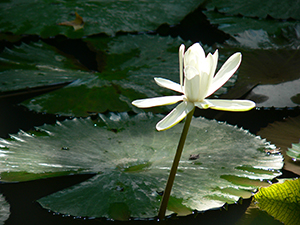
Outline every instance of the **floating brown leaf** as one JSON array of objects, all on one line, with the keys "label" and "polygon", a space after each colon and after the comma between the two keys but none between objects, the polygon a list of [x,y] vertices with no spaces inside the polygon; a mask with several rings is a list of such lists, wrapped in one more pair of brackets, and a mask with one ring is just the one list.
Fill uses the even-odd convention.
[{"label": "floating brown leaf", "polygon": [[82,17],[76,12],[75,13],[76,17],[75,20],[71,21],[68,21],[60,23],[57,25],[72,26],[73,26],[74,30],[76,31],[80,29],[83,29],[84,25],[84,22]]}]

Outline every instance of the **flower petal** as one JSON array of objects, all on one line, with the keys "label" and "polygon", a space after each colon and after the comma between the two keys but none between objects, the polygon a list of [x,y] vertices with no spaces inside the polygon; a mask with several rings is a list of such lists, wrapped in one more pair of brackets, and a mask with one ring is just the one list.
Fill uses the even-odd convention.
[{"label": "flower petal", "polygon": [[214,93],[217,90],[230,79],[231,76],[235,73],[239,66],[241,62],[242,57],[241,53],[235,53],[225,62],[221,68],[217,73],[213,79],[213,82],[211,87],[206,96],[207,97]]},{"label": "flower petal", "polygon": [[188,113],[192,111],[194,107],[194,104],[190,102],[185,101],[181,103],[175,108],[165,117],[160,121],[157,123],[156,128],[159,132],[160,131],[166,130],[172,127],[178,123],[186,117]]},{"label": "flower petal", "polygon": [[214,75],[211,76],[214,76],[217,66],[218,60],[218,50],[216,50],[212,56],[213,60],[212,59],[213,66],[212,64],[210,73]]},{"label": "flower petal", "polygon": [[210,103],[212,106],[209,107],[212,109],[226,111],[246,111],[250,110],[256,106],[255,103],[255,102],[248,100],[233,100],[215,99],[206,99],[206,101]]},{"label": "flower petal", "polygon": [[151,98],[143,99],[139,99],[132,102],[133,105],[140,108],[148,108],[158,106],[169,105],[177,103],[178,101],[182,101],[184,97],[183,95],[181,96],[167,96]]},{"label": "flower petal", "polygon": [[174,82],[170,80],[162,78],[154,78],[155,82],[160,86],[168,89],[173,90],[180,93],[183,93],[182,89],[180,85],[180,84]]},{"label": "flower petal", "polygon": [[202,109],[207,109],[211,107],[212,105],[213,107],[212,103],[211,103],[206,99],[202,100],[204,101],[198,102],[194,102],[194,105],[199,108]]},{"label": "flower petal", "polygon": [[183,67],[184,67],[183,63],[184,55],[185,45],[183,44],[182,43],[179,49],[179,66],[180,78],[180,82],[181,90],[184,90],[182,89],[183,85]]},{"label": "flower petal", "polygon": [[196,68],[196,69],[200,71],[201,66],[205,65],[204,60],[205,62],[205,53],[203,49],[199,43],[196,43],[194,44],[188,48],[184,55],[184,67],[188,66],[192,66]]},{"label": "flower petal", "polygon": [[188,101],[195,102],[203,100],[204,96],[202,94],[201,96],[202,90],[200,87],[201,81],[200,73],[199,75],[197,69],[191,66],[187,66],[184,71],[185,71],[184,91],[185,95],[188,100]]},{"label": "flower petal", "polygon": [[199,96],[199,100],[201,99],[203,100],[206,96],[213,82],[214,71],[213,73],[210,71],[215,70],[214,60],[214,56],[210,53],[209,53],[206,58],[205,63],[207,66],[206,70],[201,71],[200,76],[200,81],[199,88],[201,91],[201,96]]}]

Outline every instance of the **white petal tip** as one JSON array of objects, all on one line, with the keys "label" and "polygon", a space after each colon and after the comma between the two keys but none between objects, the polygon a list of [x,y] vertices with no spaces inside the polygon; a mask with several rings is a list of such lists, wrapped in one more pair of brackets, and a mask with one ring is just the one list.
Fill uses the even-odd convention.
[{"label": "white petal tip", "polygon": [[214,106],[209,107],[216,110],[226,111],[239,112],[243,112],[248,111],[252,109],[256,106],[255,102],[248,100],[211,100],[210,98],[209,102]]}]

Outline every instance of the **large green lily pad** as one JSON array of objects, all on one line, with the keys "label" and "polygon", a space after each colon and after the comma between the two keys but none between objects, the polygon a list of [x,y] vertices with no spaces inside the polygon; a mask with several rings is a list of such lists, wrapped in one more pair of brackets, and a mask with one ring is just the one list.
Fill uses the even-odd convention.
[{"label": "large green lily pad", "polygon": [[[113,35],[119,31],[131,32],[134,31],[145,31],[154,30],[160,25],[164,23],[173,24],[177,24],[190,12],[196,9],[201,2],[192,0],[186,1],[177,0],[172,2],[168,1],[137,1],[133,0],[127,1],[115,1],[97,0],[83,1],[79,0],[73,1],[49,1],[43,0],[35,1],[14,0],[10,1],[1,1],[0,6],[0,32],[11,32],[17,34],[35,34],[44,37],[49,37],[62,34],[72,38],[78,38],[89,35],[101,33],[105,33],[109,35]],[[71,27],[61,26],[57,24],[75,20],[75,11],[83,18],[84,24],[83,28],[76,31]]]},{"label": "large green lily pad", "polygon": [[[90,113],[112,111],[130,111],[140,112],[142,111],[132,106],[131,102],[136,99],[150,97],[179,94],[158,86],[153,79],[155,77],[163,77],[179,83],[178,52],[179,46],[184,43],[189,46],[191,42],[184,42],[181,38],[162,37],[155,35],[143,35],[129,35],[119,36],[112,38],[104,38],[98,37],[85,39],[88,45],[97,54],[98,66],[100,73],[95,73],[99,78],[75,82],[71,85],[59,90],[40,96],[34,98],[24,102],[25,106],[36,111],[59,114],[70,116],[86,116]],[[236,76],[233,76],[215,95],[219,95],[225,92],[227,88],[233,86]],[[168,107],[161,107],[150,109],[153,112],[165,112]],[[221,55],[219,63],[219,67],[225,62],[226,58]],[[211,50],[207,46],[205,50]]]},{"label": "large green lily pad", "polygon": [[[157,193],[163,191],[173,159],[183,124],[178,124],[173,128],[163,132],[155,131],[155,124],[163,117],[150,114],[139,114],[130,118],[126,113],[118,114],[100,115],[98,122],[90,119],[79,119],[67,120],[54,126],[46,125],[37,128],[35,132],[29,133],[21,132],[15,135],[11,135],[11,140],[1,140],[1,177],[7,180],[22,180],[21,172],[27,173],[24,179],[36,179],[44,177],[54,176],[58,173],[91,172],[99,174],[87,181],[39,200],[43,207],[65,214],[80,216],[108,217],[116,219],[115,214],[125,216],[117,219],[126,219],[130,216],[139,217],[151,217],[156,216],[159,205],[160,197]],[[265,152],[275,147],[248,132],[226,124],[207,120],[203,118],[194,118],[192,122],[172,193],[172,200],[169,206],[169,213],[174,212],[181,214],[189,214],[193,209],[202,210],[221,206],[226,202],[231,203],[237,201],[239,197],[250,197],[252,192],[258,187],[270,185],[267,181],[280,174],[279,170],[283,165],[283,159],[280,154],[270,155]],[[123,211],[117,211],[121,207]],[[199,154],[199,158],[194,156]]]}]

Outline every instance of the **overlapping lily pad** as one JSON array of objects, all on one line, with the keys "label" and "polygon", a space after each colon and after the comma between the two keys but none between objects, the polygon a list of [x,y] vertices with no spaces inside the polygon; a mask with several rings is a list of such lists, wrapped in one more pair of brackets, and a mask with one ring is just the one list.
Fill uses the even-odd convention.
[{"label": "overlapping lily pad", "polygon": [[[300,143],[294,143],[293,145],[292,143],[292,148],[288,148],[287,155],[295,160],[300,160]],[[299,139],[300,141],[300,138]]]},{"label": "overlapping lily pad", "polygon": [[16,46],[12,49],[6,48],[0,55],[0,88],[1,92],[10,91],[47,85],[63,82],[70,82],[80,78],[83,79],[91,79],[97,77],[91,73],[84,71],[83,67],[75,64],[75,60],[60,53],[53,47],[41,41],[33,43],[29,44],[22,43],[20,46]]},{"label": "overlapping lily pad", "polygon": [[300,178],[295,180],[287,180],[283,183],[274,184],[269,187],[265,188],[261,188],[257,194],[255,194],[254,198],[257,203],[258,207],[267,212],[271,215],[285,224],[290,225],[296,225],[300,223],[300,216],[299,212],[300,208]]},{"label": "overlapping lily pad", "polygon": [[285,157],[285,163],[284,168],[293,172],[297,174],[300,174],[300,165],[299,161],[294,162],[293,158],[296,156],[292,157],[288,157],[287,154],[287,150],[292,147],[292,143],[297,143],[299,142],[300,134],[300,116],[296,116],[298,117],[291,117],[286,119],[282,121],[277,121],[268,125],[266,128],[262,128],[257,134],[264,138],[273,143],[278,147],[279,147],[282,153]]},{"label": "overlapping lily pad", "polygon": [[202,11],[208,18],[211,24],[217,25],[219,29],[233,36],[238,35],[242,35],[245,31],[254,30],[262,30],[266,32],[270,35],[280,34],[281,28],[285,28],[289,26],[293,26],[300,23],[296,21],[289,21],[283,20],[283,21],[268,19],[246,17],[229,14],[224,14],[219,12],[213,11]]},{"label": "overlapping lily pad", "polygon": [[[100,120],[81,119],[67,120],[54,126],[46,125],[39,127],[35,133],[28,133],[22,132],[11,136],[11,140],[1,140],[1,176],[7,180],[15,180],[15,175],[21,172],[31,174],[24,179],[37,179],[43,177],[54,176],[58,173],[91,172],[99,174],[89,180],[73,187],[59,192],[38,201],[44,206],[56,212],[78,216],[87,216],[116,218],[112,215],[125,215],[121,219],[126,219],[130,216],[139,217],[151,217],[156,216],[159,205],[160,197],[157,193],[163,191],[183,124],[179,124],[167,131],[159,132],[155,131],[155,125],[162,116],[154,116],[150,114],[139,114],[131,118],[126,113],[118,114],[100,115]],[[207,120],[200,118],[193,118],[189,133],[179,168],[172,194],[173,202],[177,203],[176,207],[170,203],[168,212],[189,213],[194,209],[203,210],[220,206],[226,202],[231,203],[237,201],[240,196],[248,198],[256,187],[269,185],[267,181],[280,174],[279,170],[283,164],[281,155],[266,154],[265,150],[274,148],[264,141],[243,130],[229,125]],[[199,159],[189,160],[190,156],[199,154]],[[123,212],[116,211],[121,205]]]},{"label": "overlapping lily pad", "polygon": [[228,98],[235,98],[236,93],[240,92],[239,96],[255,101],[258,107],[292,107],[299,106],[298,96],[300,92],[299,83],[300,76],[299,72],[300,54],[299,50],[292,50],[280,49],[276,50],[266,49],[247,49],[235,48],[230,51],[241,51],[243,55],[243,60],[239,71],[238,78],[233,89],[231,89],[225,97]]},{"label": "overlapping lily pad", "polygon": [[[192,0],[186,1],[179,0],[173,1],[137,1],[133,0],[127,1],[118,1],[114,0],[110,1],[103,0],[83,1],[79,0],[73,1],[46,1],[42,0],[36,1],[13,0],[11,1],[5,1],[0,3],[0,32],[11,32],[15,34],[36,34],[45,37],[51,37],[59,34],[63,34],[69,37],[76,38],[99,33],[105,33],[109,35],[113,35],[119,31],[131,32],[134,31],[145,31],[154,30],[160,25],[164,23],[175,24],[179,23],[181,19],[189,13],[197,8],[201,2]],[[83,18],[85,28],[75,31],[72,27],[60,26],[57,24],[68,21],[75,20],[75,11]]]},{"label": "overlapping lily pad", "polygon": [[265,18],[270,15],[272,18],[281,19],[300,19],[299,11],[300,9],[299,4],[299,0],[294,1],[294,0],[281,1],[279,0],[269,0],[263,1],[257,0],[253,0],[249,2],[244,1],[242,2],[238,0],[213,0],[209,1],[206,7],[211,9],[215,8],[219,11],[231,15],[239,15],[250,17],[254,17]]},{"label": "overlapping lily pad", "polygon": [[[217,25],[219,29],[231,35],[231,39],[227,41],[231,45],[237,45],[249,48],[274,48],[291,47],[296,50],[297,48],[299,40],[295,42],[295,37],[291,37],[288,33],[295,33],[294,30],[296,30],[296,34],[299,26],[299,21],[297,20],[299,17],[299,11],[292,1],[286,2],[279,1],[275,4],[274,1],[267,1],[262,4],[257,1],[253,1],[245,3],[237,2],[234,0],[231,1],[215,0],[210,2],[206,5],[207,9],[204,12],[211,24]],[[296,39],[299,39],[299,35],[296,35]],[[288,19],[293,18],[292,21]],[[292,3],[293,7],[290,6]]]},{"label": "overlapping lily pad", "polygon": [[[69,86],[57,91],[40,96],[23,103],[25,106],[38,112],[57,113],[64,115],[86,116],[90,113],[110,111],[127,111],[132,110],[137,112],[139,111],[130,104],[134,99],[177,94],[172,91],[160,87],[154,81],[153,77],[163,77],[179,83],[178,54],[179,46],[184,42],[187,47],[192,43],[186,42],[179,38],[161,37],[154,35],[144,35],[127,35],[110,38],[89,38],[85,39],[90,48],[97,53],[98,65],[100,73],[95,73],[98,78],[85,81],[78,81]],[[227,87],[232,87],[237,76],[233,76],[216,94],[218,95],[225,92]],[[166,107],[152,108],[151,112],[161,112],[166,111]],[[219,63],[219,67],[225,62],[226,58],[221,55]],[[211,50],[207,46],[205,50]]]}]

